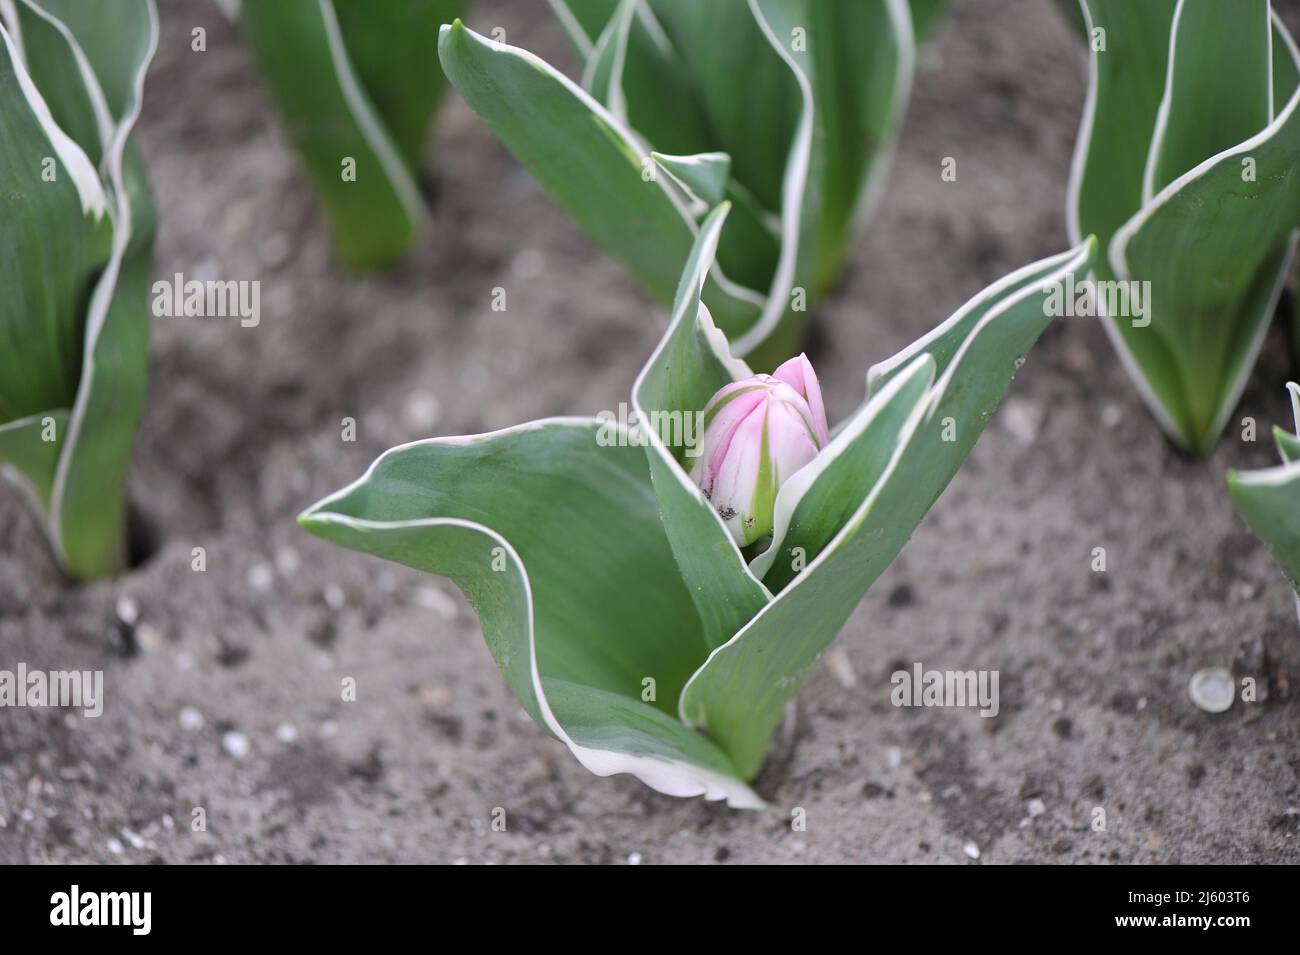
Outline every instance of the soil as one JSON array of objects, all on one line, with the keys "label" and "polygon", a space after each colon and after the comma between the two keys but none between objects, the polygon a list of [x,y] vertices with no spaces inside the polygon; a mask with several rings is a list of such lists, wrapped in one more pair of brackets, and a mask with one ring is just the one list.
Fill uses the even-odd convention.
[{"label": "soil", "polygon": [[[629,777],[594,778],[523,715],[484,647],[475,616],[450,584],[310,539],[293,521],[301,508],[352,479],[385,447],[421,436],[478,432],[537,417],[617,408],[666,318],[556,210],[453,93],[440,117],[428,164],[435,227],[396,271],[369,279],[347,276],[332,257],[321,216],[234,30],[207,0],[168,0],[139,133],[161,209],[156,274],[261,280],[263,321],[156,319],[150,401],[137,445],[130,488],[159,545],[148,561],[116,581],[73,588],[62,579],[17,494],[0,488],[0,667],[103,669],[106,707],[97,720],[50,708],[0,712],[0,862],[1300,862],[1300,636],[1293,596],[1267,553],[1235,515],[1223,487],[1227,467],[1273,464],[1269,425],[1286,420],[1287,339],[1276,328],[1237,415],[1260,423],[1254,444],[1234,425],[1210,461],[1187,460],[1164,442],[1094,320],[1060,319],[1035,349],[975,452],[893,567],[877,582],[802,692],[798,721],[757,784],[774,809],[756,813],[659,795]],[[858,403],[866,367],[914,339],[1004,272],[1065,248],[1064,190],[1086,83],[1086,53],[1053,4],[1040,0],[959,0],[925,53],[887,195],[856,249],[842,287],[820,311],[815,359],[833,418]],[[927,667],[1000,671],[1001,714],[890,705],[890,674],[919,660]],[[470,20],[571,69],[569,46],[543,3],[478,0]],[[1189,700],[1189,678],[1209,665],[1256,678],[1262,700],[1210,715]],[[207,29],[207,52],[190,50],[193,27]],[[944,157],[957,159],[957,181],[940,180]],[[491,310],[493,288],[508,290],[507,311]],[[356,679],[357,701],[341,700],[344,677]],[[341,440],[343,418],[356,419],[356,441]],[[1094,547],[1105,547],[1107,571],[1093,571]],[[506,809],[507,831],[492,830],[494,808]],[[206,571],[192,570],[194,547],[204,547]]]}]

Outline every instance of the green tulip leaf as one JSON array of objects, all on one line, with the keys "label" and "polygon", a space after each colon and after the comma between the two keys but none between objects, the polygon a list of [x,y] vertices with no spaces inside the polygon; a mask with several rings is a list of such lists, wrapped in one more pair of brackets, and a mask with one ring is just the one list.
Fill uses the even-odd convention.
[{"label": "green tulip leaf", "polygon": [[1287,386],[1291,401],[1295,435],[1276,425],[1273,432],[1283,464],[1272,468],[1244,472],[1230,471],[1227,479],[1230,496],[1238,512],[1256,536],[1265,542],[1297,593],[1297,612],[1300,613],[1300,435],[1300,385],[1290,381]]},{"label": "green tulip leaf", "polygon": [[123,0],[112,5],[67,3],[63,0],[18,0],[9,11],[15,34],[4,33],[0,62],[0,114],[5,128],[0,156],[0,192],[7,197],[6,268],[0,338],[8,343],[0,352],[0,461],[32,498],[61,566],[74,578],[89,578],[117,574],[126,561],[126,470],[144,399],[148,368],[149,284],[154,215],[142,163],[130,135],[141,107],[144,76],[157,43],[157,14],[149,0]]},{"label": "green tulip leaf", "polygon": [[[358,270],[386,266],[402,255],[423,229],[427,213],[412,174],[426,124],[437,100],[440,81],[431,66],[429,40],[439,21],[435,18],[448,4],[373,3],[347,2],[336,8],[336,0],[244,0],[240,13],[250,51],[333,226],[335,245],[344,264]],[[356,35],[356,51],[350,49],[343,23]],[[395,35],[389,29],[399,22],[407,25]]]},{"label": "green tulip leaf", "polygon": [[708,650],[721,645],[767,603],[771,595],[749,570],[738,547],[720,517],[686,472],[693,460],[688,454],[699,451],[704,427],[690,428],[694,417],[720,388],[750,375],[747,365],[731,357],[726,343],[700,302],[700,295],[729,208],[724,204],[713,211],[704,223],[681,278],[670,327],[633,386],[633,406],[648,442],[650,471],[665,530],[680,571],[702,622]]},{"label": "green tulip leaf", "polygon": [[[1160,425],[1179,445],[1201,455],[1212,450],[1245,386],[1294,255],[1296,229],[1300,226],[1300,196],[1294,173],[1299,119],[1295,115],[1300,54],[1265,0],[1226,5],[1207,0],[1155,0],[1137,5],[1117,0],[1083,0],[1092,53],[1092,80],[1075,157],[1069,214],[1072,237],[1095,232],[1107,251],[1094,272],[1099,281],[1123,283],[1118,297],[1097,295],[1102,319],[1124,365]],[[1146,302],[1139,315],[1121,304],[1136,293]],[[1122,313],[1109,314],[1117,301]]]},{"label": "green tulip leaf", "polygon": [[411,177],[418,177],[430,128],[445,89],[445,79],[437,59],[437,28],[464,14],[469,0],[388,0],[379,4],[371,0],[332,0],[349,60],[362,88],[397,148]]},{"label": "green tulip leaf", "polygon": [[665,537],[644,451],[637,446],[601,443],[602,426],[596,419],[551,419],[476,437],[421,441],[388,451],[353,485],[310,508],[299,520],[310,532],[339,544],[453,579],[479,614],[488,647],[517,697],[536,722],[567,745],[584,765],[600,776],[627,771],[665,793],[725,798],[735,806],[756,806],[760,802],[740,780],[725,753],[675,719],[673,707],[682,686],[706,651],[700,624]]},{"label": "green tulip leaf", "polygon": [[1293,587],[1300,587],[1300,463],[1291,461],[1277,467],[1247,472],[1230,472],[1228,476],[1229,494],[1238,512],[1256,536],[1265,542]]},{"label": "green tulip leaf", "polygon": [[[457,22],[442,29],[438,51],[449,80],[557,204],[587,232],[594,242],[622,261],[657,301],[671,303],[681,267],[694,241],[697,227],[679,190],[653,173],[653,160],[643,154],[633,134],[592,97],[553,68],[526,51],[487,39]],[[750,326],[755,320],[763,299],[755,293],[732,286],[715,269],[704,298],[720,328],[732,335]]]},{"label": "green tulip leaf", "polygon": [[915,59],[910,12],[906,0],[835,4],[796,0],[589,0],[552,0],[551,5],[584,60],[582,89],[525,51],[493,43],[457,24],[444,31],[439,51],[449,79],[547,193],[596,243],[621,261],[657,301],[670,304],[678,266],[691,246],[695,218],[724,199],[733,206],[733,222],[721,239],[704,301],[717,325],[756,367],[771,367],[794,349],[806,323],[808,300],[828,290],[840,272],[854,228],[878,196],[906,102]]},{"label": "green tulip leaf", "polygon": [[726,199],[730,169],[730,158],[726,153],[713,152],[686,156],[677,156],[652,153],[652,157],[658,166],[667,173],[694,199],[702,203],[709,209],[722,203]]},{"label": "green tulip leaf", "polygon": [[1196,1],[1180,4],[1173,22],[1170,68],[1147,159],[1143,193],[1145,202],[1192,167],[1260,132],[1273,119],[1271,50],[1273,38],[1269,0],[1241,0],[1231,5]]},{"label": "green tulip leaf", "polygon": [[0,467],[9,472],[7,476],[28,494],[38,516],[44,521],[49,513],[50,497],[68,416],[66,409],[40,415],[36,415],[0,424]]},{"label": "green tulip leaf", "polygon": [[[878,402],[869,418],[840,433],[859,433],[828,448],[842,455],[862,442],[877,452],[889,451],[888,463],[870,487],[856,487],[857,509],[826,546],[732,640],[715,650],[682,692],[680,711],[682,720],[703,730],[730,755],[745,778],[757,772],[785,706],[872,583],[892,561],[966,458],[1014,375],[1020,361],[1050,321],[1045,304],[1050,287],[1086,276],[1096,245],[1091,238],[1078,248],[1013,274],[979,296],[927,336],[869,373],[869,389]],[[821,472],[812,484],[843,481],[847,472],[814,459]],[[915,385],[930,375],[932,361],[939,379],[916,401]],[[911,412],[900,429],[892,400]],[[810,489],[804,497],[818,498]]]}]

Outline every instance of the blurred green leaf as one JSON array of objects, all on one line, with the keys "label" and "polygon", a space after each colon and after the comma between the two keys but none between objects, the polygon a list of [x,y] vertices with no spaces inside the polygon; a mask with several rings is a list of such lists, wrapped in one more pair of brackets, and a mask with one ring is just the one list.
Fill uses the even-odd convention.
[{"label": "blurred green leaf", "polygon": [[[344,264],[358,270],[387,266],[403,254],[424,227],[425,207],[407,164],[416,162],[424,132],[415,130],[421,116],[428,117],[437,99],[439,84],[429,61],[421,61],[421,33],[410,22],[430,17],[444,5],[406,1],[390,4],[345,5],[348,26],[354,31],[361,68],[354,64],[334,0],[243,0],[241,16],[250,50],[332,223],[336,247]],[[375,33],[399,22],[409,23],[393,49],[382,49],[384,40]],[[396,134],[387,127],[364,81],[375,84],[375,94],[396,123]],[[408,81],[420,85],[419,91],[403,93],[400,86]],[[423,27],[431,34],[438,25],[431,19]]]}]

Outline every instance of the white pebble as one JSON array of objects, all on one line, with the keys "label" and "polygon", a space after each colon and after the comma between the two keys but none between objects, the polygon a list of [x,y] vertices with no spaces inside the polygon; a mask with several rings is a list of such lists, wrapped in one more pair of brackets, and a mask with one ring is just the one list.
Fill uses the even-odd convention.
[{"label": "white pebble", "polygon": [[242,733],[235,731],[229,731],[223,735],[222,745],[227,754],[237,759],[244,759],[251,749],[248,737]]},{"label": "white pebble", "polygon": [[406,424],[411,430],[424,433],[429,432],[435,427],[441,415],[441,406],[436,396],[429,392],[423,391],[417,391],[410,394],[406,400],[403,412]]},{"label": "white pebble", "polygon": [[139,606],[136,600],[128,596],[120,596],[116,603],[116,615],[121,622],[128,626],[133,626],[139,621]]},{"label": "white pebble", "polygon": [[1041,799],[1033,798],[1028,801],[1027,806],[1027,812],[1031,818],[1039,816],[1045,813],[1045,804]]},{"label": "white pebble", "polygon": [[201,712],[197,709],[191,706],[187,706],[182,708],[179,714],[179,720],[181,728],[187,731],[196,731],[202,729],[205,724],[205,720]]},{"label": "white pebble", "polygon": [[825,654],[824,661],[828,670],[837,683],[848,690],[856,686],[856,675],[852,663],[845,650],[841,647],[833,647]]},{"label": "white pebble", "polygon": [[107,847],[110,852],[115,855],[121,855],[124,851],[124,847],[122,843],[115,838],[109,838],[107,841]]},{"label": "white pebble", "polygon": [[1035,442],[1041,425],[1043,413],[1040,407],[1028,399],[1012,395],[1004,404],[1001,419],[1002,425],[1018,442],[1027,447]]},{"label": "white pebble", "polygon": [[301,560],[297,551],[290,547],[282,547],[277,552],[275,560],[276,568],[284,577],[293,576],[301,566]]},{"label": "white pebble", "polygon": [[1231,674],[1225,667],[1213,667],[1201,670],[1194,674],[1189,683],[1189,694],[1194,704],[1206,712],[1219,713],[1227,711],[1233,704],[1235,687]]},{"label": "white pebble", "polygon": [[532,248],[525,248],[516,254],[511,264],[512,270],[518,277],[526,280],[538,278],[543,272],[545,268],[545,258],[539,250]]},{"label": "white pebble", "polygon": [[295,742],[298,738],[298,732],[292,723],[284,722],[279,725],[276,730],[276,736],[277,740],[283,743],[290,743]]},{"label": "white pebble", "polygon": [[963,853],[969,858],[973,860],[979,860],[981,853],[979,847],[974,841],[967,841],[963,846]]},{"label": "white pebble", "polygon": [[418,606],[435,611],[446,620],[454,620],[457,615],[457,608],[455,603],[447,594],[437,587],[427,586],[421,586],[415,591],[414,600]]},{"label": "white pebble", "polygon": [[249,568],[246,577],[248,586],[255,591],[266,592],[272,588],[274,581],[274,572],[270,564],[264,562],[260,562]]},{"label": "white pebble", "polygon": [[338,584],[330,584],[323,588],[322,595],[327,606],[333,611],[338,612],[342,610],[346,603],[346,596],[344,590]]},{"label": "white pebble", "polygon": [[628,855],[627,860],[627,865],[640,865],[642,861],[642,855],[638,852],[633,852]]},{"label": "white pebble", "polygon": [[141,649],[147,652],[154,652],[163,645],[163,638],[161,632],[155,627],[146,623],[141,623],[136,629],[135,635],[137,643]]}]

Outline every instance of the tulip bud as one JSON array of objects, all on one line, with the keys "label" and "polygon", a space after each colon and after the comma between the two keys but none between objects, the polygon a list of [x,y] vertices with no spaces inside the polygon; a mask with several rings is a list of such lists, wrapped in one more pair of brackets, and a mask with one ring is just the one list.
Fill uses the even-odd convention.
[{"label": "tulip bud", "polygon": [[772,533],[775,499],[780,486],[828,444],[829,436],[819,383],[807,358],[803,354],[781,365],[773,375],[757,375],[725,386],[712,397],[704,409],[704,437],[691,477],[700,486],[739,545],[744,547]]}]

